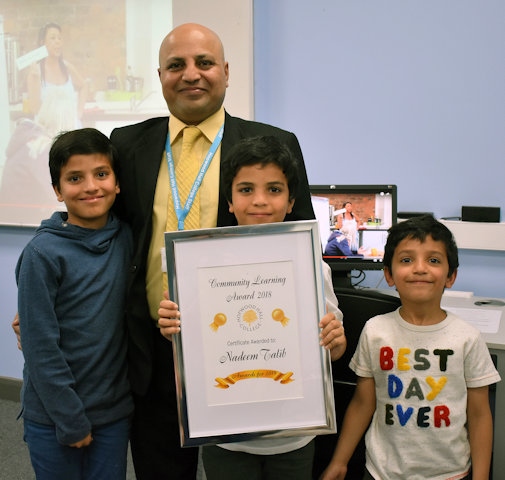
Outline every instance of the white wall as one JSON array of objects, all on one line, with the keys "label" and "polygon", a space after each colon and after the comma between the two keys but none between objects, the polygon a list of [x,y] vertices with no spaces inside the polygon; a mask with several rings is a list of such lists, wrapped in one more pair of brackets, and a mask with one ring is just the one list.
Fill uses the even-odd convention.
[{"label": "white wall", "polygon": [[[140,2],[136,0],[126,0],[126,64],[132,68],[133,75],[142,75],[144,82],[144,96],[152,92],[149,101],[166,110],[166,104],[163,98],[157,70],[159,63],[158,49],[165,35],[171,30],[173,23],[173,0],[151,0],[147,2]],[[139,30],[139,25],[149,26]]]}]

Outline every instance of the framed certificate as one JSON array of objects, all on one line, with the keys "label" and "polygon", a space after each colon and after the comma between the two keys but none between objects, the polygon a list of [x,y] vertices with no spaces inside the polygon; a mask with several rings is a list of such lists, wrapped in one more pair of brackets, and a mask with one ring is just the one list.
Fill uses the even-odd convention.
[{"label": "framed certificate", "polygon": [[336,432],[336,424],[329,352],[319,345],[319,321],[325,312],[321,248],[316,220],[172,232],[165,233],[167,268],[169,290],[181,313],[181,333],[173,337],[181,440],[182,446],[232,442],[258,437],[300,436]]}]

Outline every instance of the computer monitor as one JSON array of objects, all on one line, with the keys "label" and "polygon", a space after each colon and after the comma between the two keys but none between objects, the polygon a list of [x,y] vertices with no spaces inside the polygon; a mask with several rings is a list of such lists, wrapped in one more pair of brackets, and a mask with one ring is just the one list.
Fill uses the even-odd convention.
[{"label": "computer monitor", "polygon": [[[397,222],[397,185],[347,185],[329,184],[327,185],[310,185],[310,191],[314,210],[319,226],[324,259],[330,266],[334,274],[334,283],[338,278],[338,272],[348,287],[348,274],[353,270],[381,270],[383,266],[383,255],[389,227]],[[343,217],[350,217],[347,221]],[[342,246],[348,248],[338,248]]]}]

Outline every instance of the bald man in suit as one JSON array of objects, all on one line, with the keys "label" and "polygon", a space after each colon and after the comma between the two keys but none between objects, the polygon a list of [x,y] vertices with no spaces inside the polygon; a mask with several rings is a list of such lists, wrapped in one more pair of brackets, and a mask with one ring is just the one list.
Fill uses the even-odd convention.
[{"label": "bald man in suit", "polygon": [[224,109],[223,104],[229,76],[229,66],[225,59],[223,46],[216,33],[199,24],[184,24],[171,31],[162,42],[159,54],[159,76],[164,96],[170,113],[170,117],[154,118],[141,123],[116,129],[111,133],[111,140],[119,151],[120,161],[120,189],[116,210],[132,227],[135,245],[135,252],[130,271],[128,302],[126,314],[129,334],[129,373],[135,400],[135,414],[132,425],[131,444],[136,473],[138,480],[163,479],[194,479],[196,475],[198,450],[194,448],[180,448],[174,369],[171,342],[161,335],[157,324],[159,303],[163,297],[160,249],[163,245],[163,233],[167,227],[167,211],[173,208],[167,161],[167,150],[176,166],[181,152],[182,132],[186,126],[197,126],[201,132],[197,146],[204,158],[224,124],[223,136],[198,191],[200,210],[200,228],[235,225],[235,217],[228,210],[226,199],[219,190],[219,163],[229,149],[242,138],[264,135],[276,136],[291,149],[299,164],[300,174],[300,190],[292,212],[285,220],[305,220],[314,218],[303,157],[298,141],[294,134],[275,127],[230,116]]}]

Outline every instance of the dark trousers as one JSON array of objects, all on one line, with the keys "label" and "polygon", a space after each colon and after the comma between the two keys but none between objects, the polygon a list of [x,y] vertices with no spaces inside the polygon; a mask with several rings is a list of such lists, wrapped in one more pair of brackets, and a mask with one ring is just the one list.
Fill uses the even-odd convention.
[{"label": "dark trousers", "polygon": [[171,343],[161,336],[160,332],[155,332],[155,352],[152,381],[146,396],[134,395],[135,409],[132,425],[130,442],[133,461],[137,480],[195,480],[198,462],[198,448],[181,448],[180,444],[179,427],[175,389],[173,360]]},{"label": "dark trousers", "polygon": [[312,440],[309,444],[297,450],[285,453],[272,455],[259,455],[227,450],[217,446],[203,446],[202,457],[206,475],[208,480],[281,480],[285,479],[294,480],[312,480],[312,467],[314,452],[314,441]]}]

